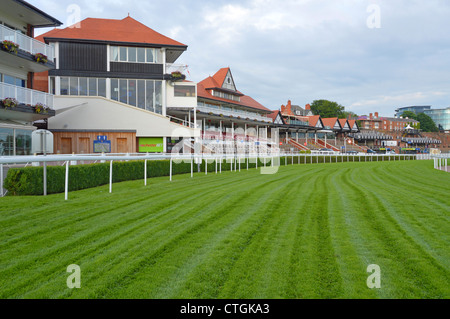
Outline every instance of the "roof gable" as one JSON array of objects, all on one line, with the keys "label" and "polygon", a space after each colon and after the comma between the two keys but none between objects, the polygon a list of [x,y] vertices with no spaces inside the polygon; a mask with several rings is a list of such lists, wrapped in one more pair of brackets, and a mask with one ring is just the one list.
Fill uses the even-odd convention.
[{"label": "roof gable", "polygon": [[63,29],[54,29],[40,36],[43,40],[52,38],[57,39],[88,40],[95,41],[116,42],[147,44],[166,46],[177,46],[186,47],[186,45],[174,40],[159,33],[132,18],[128,16],[122,20],[112,19],[86,18],[76,25],[70,26]]}]

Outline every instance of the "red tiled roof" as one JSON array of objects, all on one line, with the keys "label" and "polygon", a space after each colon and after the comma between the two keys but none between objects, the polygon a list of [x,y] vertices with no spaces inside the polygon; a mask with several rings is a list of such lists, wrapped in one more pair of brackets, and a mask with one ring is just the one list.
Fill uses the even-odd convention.
[{"label": "red tiled roof", "polygon": [[240,98],[240,102],[226,99],[214,96],[211,93],[207,88],[221,88],[228,72],[230,68],[221,68],[213,77],[209,76],[209,77],[201,81],[197,84],[197,96],[213,100],[220,102],[224,102],[241,106],[248,107],[268,112],[273,112],[265,107],[255,100],[249,96],[244,95],[241,91],[235,91],[239,94],[243,94]]},{"label": "red tiled roof", "polygon": [[271,113],[266,116],[270,118],[272,119],[272,122],[274,122],[278,115],[280,111],[278,110],[276,110]]},{"label": "red tiled roof", "polygon": [[[342,128],[344,128],[347,121],[347,119],[339,119],[339,121],[341,125]],[[350,127],[350,124],[349,125]]]},{"label": "red tiled roof", "polygon": [[334,127],[337,121],[338,122],[339,122],[337,117],[333,118],[322,118],[323,125],[326,126],[331,127],[329,128],[334,128]]},{"label": "red tiled roof", "polygon": [[45,38],[88,40],[116,42],[152,44],[178,46],[186,46],[186,45],[174,40],[159,33],[132,18],[128,16],[122,20],[112,19],[87,18],[78,23],[80,27],[75,26],[62,29],[54,29],[36,38],[41,41]]},{"label": "red tiled roof", "polygon": [[315,115],[313,116],[308,116],[308,121],[310,126],[314,126],[314,127],[316,126],[318,121],[320,120],[320,116],[319,115]]}]

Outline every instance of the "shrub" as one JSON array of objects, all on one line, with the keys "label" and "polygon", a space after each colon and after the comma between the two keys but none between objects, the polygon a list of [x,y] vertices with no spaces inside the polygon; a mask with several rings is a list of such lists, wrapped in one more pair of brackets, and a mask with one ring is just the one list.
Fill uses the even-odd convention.
[{"label": "shrub", "polygon": [[[4,182],[4,186],[10,195],[43,195],[43,167],[25,167],[23,168],[12,168],[8,170],[8,174]],[[73,191],[101,186],[109,183],[109,176],[110,162],[104,163],[69,166],[69,191]],[[113,182],[119,182],[133,180],[143,179],[144,171],[143,161],[115,161],[113,164]],[[47,166],[47,194],[61,193],[65,191],[65,166]],[[147,177],[170,176],[170,160],[147,161]],[[174,163],[172,167],[172,175],[191,173],[191,163]],[[230,170],[230,163],[222,163],[222,171]],[[208,163],[208,171],[212,173],[215,169],[215,163]],[[204,172],[205,168],[204,160],[200,166],[201,171]],[[257,165],[251,162],[248,168],[253,168]],[[194,172],[197,172],[197,164],[194,164]],[[241,170],[247,165],[242,163]],[[259,162],[258,167],[262,166],[261,160]]]}]

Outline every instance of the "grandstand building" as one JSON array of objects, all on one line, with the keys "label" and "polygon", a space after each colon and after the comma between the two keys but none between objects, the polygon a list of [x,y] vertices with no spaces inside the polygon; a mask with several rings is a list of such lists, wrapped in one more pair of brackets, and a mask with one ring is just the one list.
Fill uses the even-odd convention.
[{"label": "grandstand building", "polygon": [[192,123],[186,123],[168,117],[167,110],[172,107],[194,111],[197,105],[196,84],[185,81],[184,68],[174,64],[180,55],[187,49],[186,45],[165,36],[157,32],[128,16],[122,20],[88,18],[72,26],[62,29],[54,29],[38,37],[39,40],[55,48],[56,65],[55,69],[35,75],[35,83],[42,90],[55,94],[54,105],[56,116],[48,121],[48,129],[53,132],[55,140],[54,149],[56,153],[92,153],[99,152],[124,153],[147,152],[165,152],[172,145],[173,137],[194,137],[197,131]]},{"label": "grandstand building", "polygon": [[33,38],[35,29],[43,27],[53,27],[61,25],[61,22],[35,7],[24,1],[18,0],[3,0],[1,4],[0,19],[0,39],[1,43],[0,56],[0,156],[21,155],[31,155],[31,135],[36,128],[33,123],[40,120],[44,120],[55,115],[53,95],[34,90],[33,73],[47,71],[55,68],[55,51],[53,47],[37,41]]},{"label": "grandstand building", "polygon": [[[251,97],[241,92],[237,88],[230,68],[222,68],[213,75],[206,78],[197,84],[197,103],[195,112],[189,112],[186,108],[168,107],[168,114],[177,118],[183,119],[188,122],[195,122],[201,130],[200,140],[201,146],[196,151],[215,153],[228,152],[243,152],[254,146],[261,146],[271,138],[271,129],[273,125],[273,120],[269,115],[273,112]],[[185,143],[185,147],[195,149],[194,140],[189,144]]]}]

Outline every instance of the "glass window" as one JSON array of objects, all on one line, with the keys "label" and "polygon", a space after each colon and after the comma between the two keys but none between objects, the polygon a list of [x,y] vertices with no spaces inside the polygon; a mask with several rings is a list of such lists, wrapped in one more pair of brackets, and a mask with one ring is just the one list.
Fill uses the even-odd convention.
[{"label": "glass window", "polygon": [[51,77],[50,77],[49,90],[50,94],[55,94],[55,77],[53,76]]},{"label": "glass window", "polygon": [[16,81],[15,77],[8,75],[5,74],[3,78],[3,82],[8,84],[15,85],[15,81]]},{"label": "glass window", "polygon": [[177,97],[195,97],[195,86],[187,86],[175,85],[174,90],[174,96]]},{"label": "glass window", "polygon": [[119,86],[118,79],[111,79],[111,99],[114,100],[118,101],[119,99]]},{"label": "glass window", "polygon": [[14,155],[13,142],[14,144],[14,133],[13,129],[5,128],[0,128],[0,156],[3,156]]},{"label": "glass window", "polygon": [[138,97],[137,106],[140,108],[145,109],[145,91],[146,93],[145,84],[145,80],[138,80],[138,89],[137,94],[138,92]]},{"label": "glass window", "polygon": [[69,78],[65,77],[61,77],[60,80],[60,95],[69,95]]},{"label": "glass window", "polygon": [[70,95],[78,95],[78,78],[72,77],[70,79]]},{"label": "glass window", "polygon": [[157,63],[162,63],[162,54],[160,49],[154,49],[155,54],[156,52],[155,57],[156,57],[154,62]]},{"label": "glass window", "polygon": [[89,96],[97,96],[97,79],[95,78],[89,78]]},{"label": "glass window", "polygon": [[98,96],[101,96],[106,98],[106,79],[102,78],[103,79],[98,79]]},{"label": "glass window", "polygon": [[128,61],[131,62],[136,62],[136,51],[137,51],[135,47],[129,47],[128,50]]},{"label": "glass window", "polygon": [[25,87],[25,82],[27,81],[17,78],[15,80],[15,85],[21,87]]},{"label": "glass window", "polygon": [[110,49],[110,60],[113,61],[119,61],[119,56],[118,47],[116,46],[111,46]]},{"label": "glass window", "polygon": [[79,78],[79,95],[83,96],[87,96],[88,94],[88,79],[83,77],[81,78]]},{"label": "glass window", "polygon": [[127,103],[128,102],[127,95],[127,80],[121,80],[123,79],[119,80],[119,101],[123,103]]},{"label": "glass window", "polygon": [[147,80],[146,83],[146,103],[145,108],[146,110],[154,112],[155,111],[154,104],[154,81],[150,80]]},{"label": "glass window", "polygon": [[30,155],[31,153],[31,132],[33,131],[27,130],[23,130],[17,129],[15,130],[16,140],[16,155]]},{"label": "glass window", "polygon": [[154,49],[150,48],[147,48],[146,50],[147,56],[147,60],[146,58],[147,63],[154,63]]},{"label": "glass window", "polygon": [[127,47],[121,47],[119,48],[120,54],[120,61],[122,62],[126,62],[127,60]]},{"label": "glass window", "polygon": [[146,59],[145,54],[145,48],[137,48],[137,62],[144,63],[146,62],[145,57]]},{"label": "glass window", "polygon": [[136,106],[136,100],[137,96],[136,87],[136,80],[128,80],[128,104],[133,105],[131,106]]},{"label": "glass window", "polygon": [[155,81],[155,112],[159,114],[162,114],[162,81]]}]

